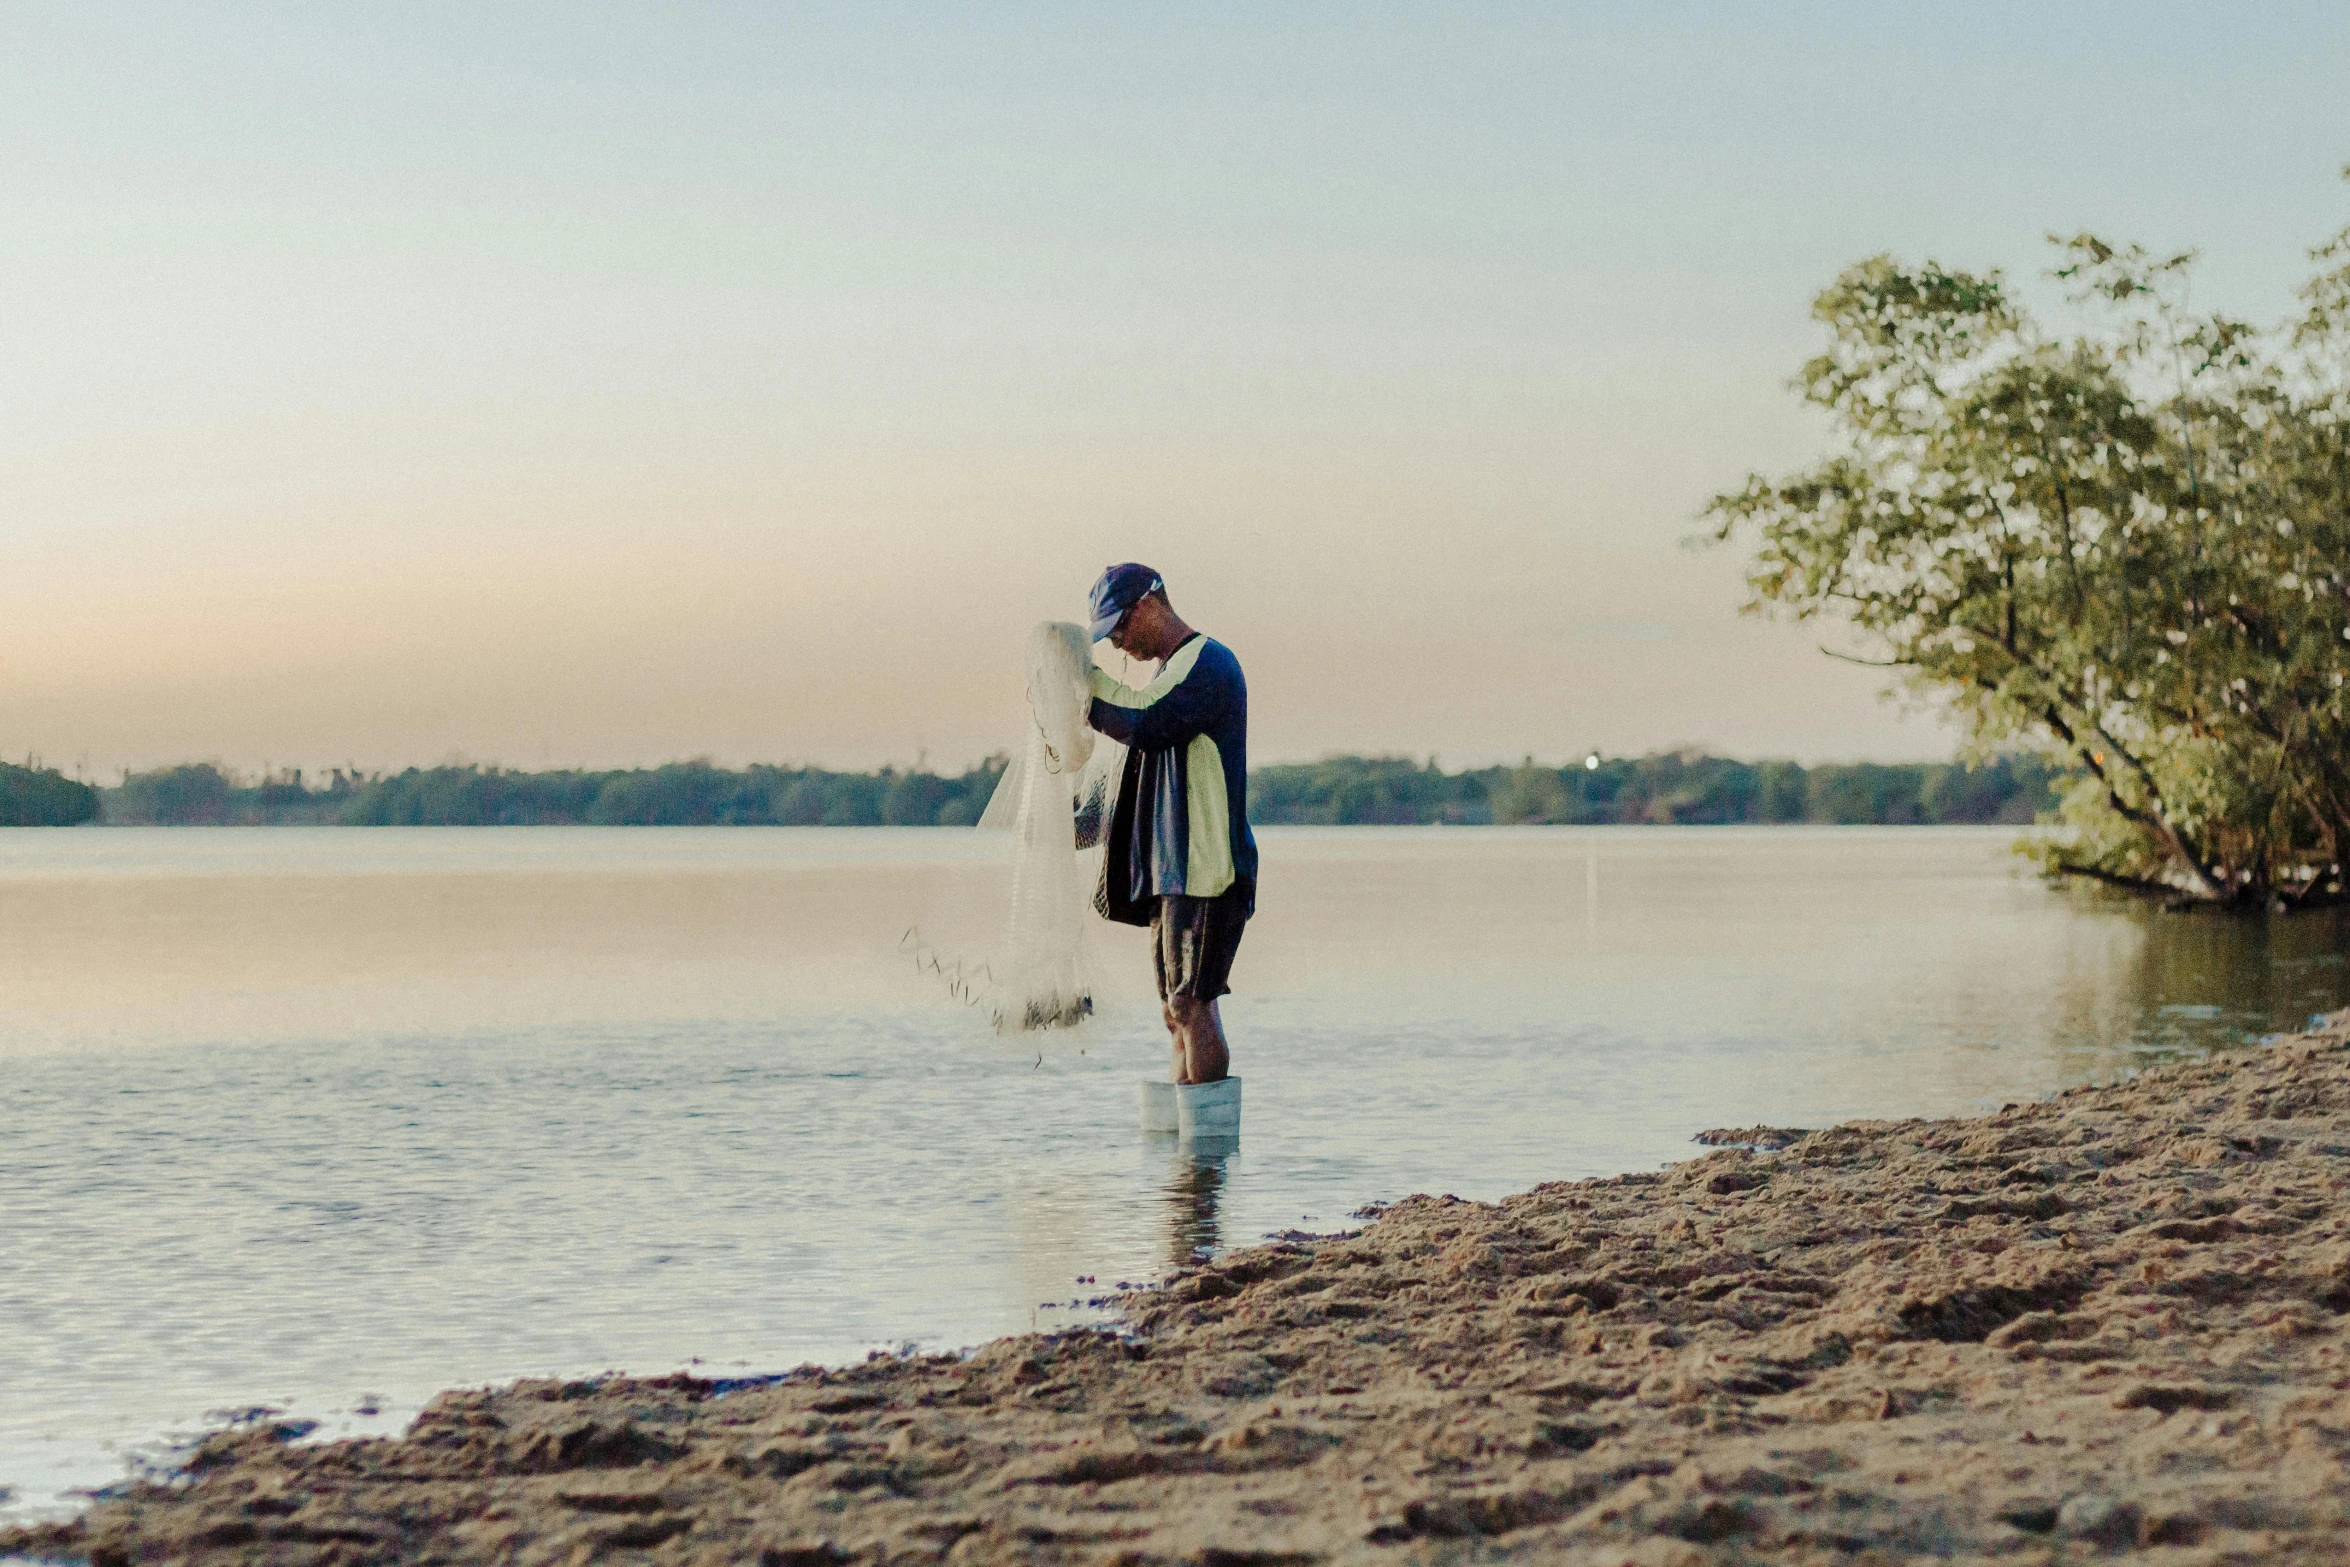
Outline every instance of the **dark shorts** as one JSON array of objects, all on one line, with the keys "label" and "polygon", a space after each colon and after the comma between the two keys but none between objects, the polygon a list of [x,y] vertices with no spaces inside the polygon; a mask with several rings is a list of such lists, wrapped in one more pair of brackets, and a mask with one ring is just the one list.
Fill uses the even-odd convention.
[{"label": "dark shorts", "polygon": [[1181,997],[1210,1002],[1230,992],[1229,974],[1249,916],[1247,897],[1229,893],[1210,899],[1168,894],[1155,900],[1151,923],[1157,987],[1163,1002]]}]

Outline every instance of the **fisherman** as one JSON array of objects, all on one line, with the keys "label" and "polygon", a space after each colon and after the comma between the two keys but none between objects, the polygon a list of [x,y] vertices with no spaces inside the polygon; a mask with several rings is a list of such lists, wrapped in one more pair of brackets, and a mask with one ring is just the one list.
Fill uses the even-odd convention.
[{"label": "fisherman", "polygon": [[1110,919],[1152,929],[1157,985],[1173,1047],[1173,1079],[1180,1084],[1218,1083],[1229,1074],[1229,1053],[1218,1010],[1236,951],[1254,907],[1258,858],[1246,811],[1247,693],[1241,666],[1229,649],[1189,627],[1173,610],[1160,576],[1143,564],[1108,566],[1089,593],[1090,632],[1135,659],[1158,663],[1156,675],[1138,691],[1094,668],[1089,718],[1092,728],[1130,747],[1107,836],[1099,910]]}]

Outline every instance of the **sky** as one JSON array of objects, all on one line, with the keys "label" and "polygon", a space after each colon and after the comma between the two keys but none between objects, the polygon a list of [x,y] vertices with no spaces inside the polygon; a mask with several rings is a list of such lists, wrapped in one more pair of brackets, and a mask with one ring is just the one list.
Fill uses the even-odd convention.
[{"label": "sky", "polygon": [[1018,739],[1024,635],[1041,618],[1079,619],[1089,580],[1114,559],[1157,566],[1183,616],[1236,650],[1250,678],[1255,761],[1374,751],[1467,764],[1673,747],[1810,761],[1947,757],[1955,736],[1820,650],[1834,630],[1741,618],[1738,551],[1689,547],[1708,495],[1819,453],[1828,433],[1786,387],[1818,340],[1807,303],[1847,263],[1881,251],[2009,272],[2041,298],[2051,230],[2203,251],[2195,301],[2263,321],[2286,314],[2309,247],[2350,219],[2350,7],[2325,3],[1416,5],[110,4],[0,5],[0,750],[95,776],[192,758],[260,766],[637,765],[679,758],[956,768]]}]

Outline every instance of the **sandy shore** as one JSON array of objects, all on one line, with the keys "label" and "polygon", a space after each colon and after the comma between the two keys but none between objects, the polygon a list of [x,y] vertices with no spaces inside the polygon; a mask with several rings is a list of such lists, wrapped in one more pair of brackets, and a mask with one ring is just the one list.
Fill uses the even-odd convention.
[{"label": "sandy shore", "polygon": [[267,1428],[214,1437],[180,1488],[144,1487],[63,1526],[0,1535],[0,1547],[95,1561],[566,1561],[1203,1563],[1411,1562],[2070,1561],[2134,1550],[2161,1561],[2350,1561],[2350,1017],[2325,1032],[1971,1120],[1858,1123],[1800,1135],[1749,1128],[1741,1142],[1658,1174],[1549,1185],[1493,1205],[1414,1197],[1350,1236],[1279,1242],[1235,1253],[1127,1300],[1132,1331],[1007,1338],[966,1355],[889,1359],[737,1389],[683,1378],[517,1386],[443,1394],[403,1439],[294,1446]]}]

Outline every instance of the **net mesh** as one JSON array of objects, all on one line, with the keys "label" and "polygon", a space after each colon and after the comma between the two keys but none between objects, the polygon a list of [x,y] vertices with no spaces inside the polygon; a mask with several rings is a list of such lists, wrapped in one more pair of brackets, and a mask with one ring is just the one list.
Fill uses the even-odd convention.
[{"label": "net mesh", "polygon": [[1002,1034],[1076,1026],[1092,1014],[1094,1002],[1086,939],[1086,917],[1092,901],[1088,877],[1081,874],[1080,849],[1092,847],[1112,811],[1125,748],[1096,734],[1087,724],[1092,664],[1090,640],[1080,626],[1048,621],[1032,630],[1026,650],[1027,695],[1032,716],[1028,731],[979,822],[981,828],[1008,830],[1011,838],[1010,903],[1000,947],[988,964],[989,981],[973,995]]}]

